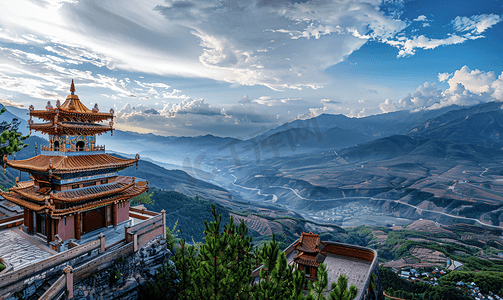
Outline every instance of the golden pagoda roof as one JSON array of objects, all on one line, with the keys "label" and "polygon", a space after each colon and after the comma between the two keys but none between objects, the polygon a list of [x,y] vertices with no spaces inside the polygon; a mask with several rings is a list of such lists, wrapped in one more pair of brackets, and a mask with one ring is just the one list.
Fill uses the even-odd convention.
[{"label": "golden pagoda roof", "polygon": [[63,110],[70,111],[72,111],[82,113],[92,113],[92,111],[90,110],[80,101],[78,96],[73,94],[71,94],[67,96],[66,100],[59,108]]},{"label": "golden pagoda roof", "polygon": [[77,95],[73,94],[75,93],[75,87],[73,79],[72,80],[72,81],[70,89],[71,94],[67,96],[66,101],[59,107],[64,110],[79,112],[82,113],[88,113],[93,112],[87,108],[79,99]]},{"label": "golden pagoda roof", "polygon": [[[55,107],[52,106],[49,101],[45,110],[34,110],[33,106],[30,106],[30,116],[39,118],[50,122],[57,123],[62,121],[81,122],[86,122],[86,123],[103,121],[108,119],[113,121],[114,113],[112,108],[109,113],[99,112],[97,105],[91,110],[86,107],[80,100],[78,96],[74,94],[75,90],[74,84],[72,79],[71,90],[70,88],[71,94],[67,96],[66,101],[60,105],[58,100]],[[38,124],[33,124],[30,119],[30,128],[36,130],[40,130],[42,129],[31,125],[40,125]]]},{"label": "golden pagoda roof", "polygon": [[92,111],[88,113],[85,113],[77,111],[66,110],[61,106],[58,108],[48,108],[44,110],[34,110],[30,111],[30,116],[39,118],[48,121],[53,122],[55,115],[58,115],[58,120],[62,121],[74,119],[84,119],[89,120],[93,122],[97,122],[113,118],[113,113],[108,113]]},{"label": "golden pagoda roof", "polygon": [[0,191],[0,195],[9,201],[31,210],[39,212],[44,210],[53,217],[62,217],[74,213],[87,211],[99,207],[126,200],[139,195],[148,190],[148,184],[141,182],[137,184],[128,185],[127,188],[123,189],[119,192],[111,195],[109,194],[102,197],[92,197],[97,199],[96,200],[68,208],[57,209],[47,195],[43,203],[35,203],[28,200],[19,194],[11,191],[10,193]]},{"label": "golden pagoda roof", "polygon": [[56,156],[40,155],[24,160],[4,160],[7,165],[15,169],[27,172],[34,172],[48,173],[51,169],[53,174],[60,174],[111,168],[125,168],[130,166],[137,162],[140,158],[130,159],[122,159],[106,154],[97,154],[93,155],[65,156]]},{"label": "golden pagoda roof", "polygon": [[30,124],[30,129],[38,131],[42,131],[44,133],[52,135],[67,135],[71,136],[76,135],[88,135],[101,134],[113,130],[113,127],[111,125],[107,126],[107,125],[91,123],[81,122],[59,122],[55,124],[50,122],[48,123]]},{"label": "golden pagoda roof", "polygon": [[135,184],[133,177],[118,176],[113,184],[98,185],[80,189],[75,189],[49,194],[50,190],[45,190],[45,188],[40,188],[34,184],[26,186],[18,182],[18,187],[9,188],[9,191],[20,195],[33,201],[42,202],[49,196],[49,199],[53,199],[56,203],[67,203],[78,202],[101,197],[121,192],[129,188]]}]

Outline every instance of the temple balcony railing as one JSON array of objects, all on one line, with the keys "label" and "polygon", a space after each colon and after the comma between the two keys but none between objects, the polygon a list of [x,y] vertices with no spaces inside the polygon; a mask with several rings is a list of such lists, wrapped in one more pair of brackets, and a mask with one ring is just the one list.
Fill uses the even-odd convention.
[{"label": "temple balcony railing", "polygon": [[85,147],[78,147],[74,145],[71,145],[70,148],[66,148],[63,146],[59,147],[49,146],[41,146],[40,149],[43,155],[60,156],[73,156],[84,155],[101,154],[105,153],[105,146],[95,146],[91,145],[91,147],[83,146]]},{"label": "temple balcony railing", "polygon": [[105,151],[105,146],[101,146],[81,147],[77,147],[73,145],[69,148],[49,146],[41,146],[41,151],[54,151],[69,152],[88,151]]}]

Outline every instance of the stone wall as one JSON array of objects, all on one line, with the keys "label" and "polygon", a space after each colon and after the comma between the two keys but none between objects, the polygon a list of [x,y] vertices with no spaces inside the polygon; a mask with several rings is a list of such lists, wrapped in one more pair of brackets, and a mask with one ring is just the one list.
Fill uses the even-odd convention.
[{"label": "stone wall", "polygon": [[172,263],[169,259],[172,253],[168,250],[166,241],[161,238],[156,238],[148,243],[137,252],[131,255],[117,259],[112,267],[103,270],[93,274],[74,286],[74,299],[79,300],[92,300],[96,299],[111,300],[130,300],[137,299],[140,287],[146,284],[149,280],[153,280],[156,274],[166,262]]},{"label": "stone wall", "polygon": [[28,266],[24,268],[0,275],[0,299],[3,295],[6,299],[15,300],[14,294],[20,299],[27,299],[33,295],[40,286],[46,281],[52,278],[61,276],[63,268],[68,264],[73,265],[77,265],[85,261],[91,260],[99,255],[100,241],[96,240],[68,251],[55,255],[44,260]]}]

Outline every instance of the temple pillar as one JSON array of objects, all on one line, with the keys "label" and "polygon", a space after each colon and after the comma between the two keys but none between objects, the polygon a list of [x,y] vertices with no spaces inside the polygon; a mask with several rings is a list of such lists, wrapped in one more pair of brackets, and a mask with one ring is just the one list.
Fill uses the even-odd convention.
[{"label": "temple pillar", "polygon": [[112,216],[113,226],[115,227],[117,224],[117,209],[118,211],[117,203],[113,203],[112,206]]},{"label": "temple pillar", "polygon": [[29,216],[30,210],[26,208],[24,208],[23,215],[24,213],[24,218],[23,222],[24,226],[28,228],[29,226],[28,227],[29,221]]},{"label": "temple pillar", "polygon": [[41,233],[45,235],[47,240],[48,240],[49,233],[48,235],[49,227],[49,221],[47,217],[45,217],[44,220],[45,227],[44,230],[46,231]]},{"label": "temple pillar", "polygon": [[33,211],[29,209],[25,208],[24,209],[24,225],[27,229],[28,233],[33,233],[34,229],[33,222],[34,222],[33,217]]},{"label": "temple pillar", "polygon": [[34,233],[35,229],[34,224],[35,220],[34,219],[34,215],[32,211],[30,210],[29,209],[28,220],[28,232],[30,233]]},{"label": "temple pillar", "polygon": [[52,230],[53,221],[50,217],[46,217],[46,230],[47,242],[51,242],[52,240]]},{"label": "temple pillar", "polygon": [[76,240],[80,240],[81,238],[81,230],[80,226],[81,222],[81,215],[82,214],[79,213],[75,214],[74,225],[75,231],[75,235],[74,235]]}]

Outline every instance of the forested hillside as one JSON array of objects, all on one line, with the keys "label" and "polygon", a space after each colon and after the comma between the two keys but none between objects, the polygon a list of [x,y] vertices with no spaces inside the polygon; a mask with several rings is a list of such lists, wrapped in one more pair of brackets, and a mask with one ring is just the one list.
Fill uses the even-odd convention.
[{"label": "forested hillside", "polygon": [[[197,242],[201,241],[204,236],[204,221],[212,218],[210,202],[198,196],[191,197],[175,191],[166,191],[155,189],[150,189],[149,196],[152,203],[143,203],[148,210],[160,212],[162,209],[166,209],[166,219],[168,228],[173,228],[176,222],[182,230],[183,238],[190,242],[193,240]],[[230,218],[228,210],[219,204],[215,204],[218,214],[223,215],[223,224],[227,224]]]}]

